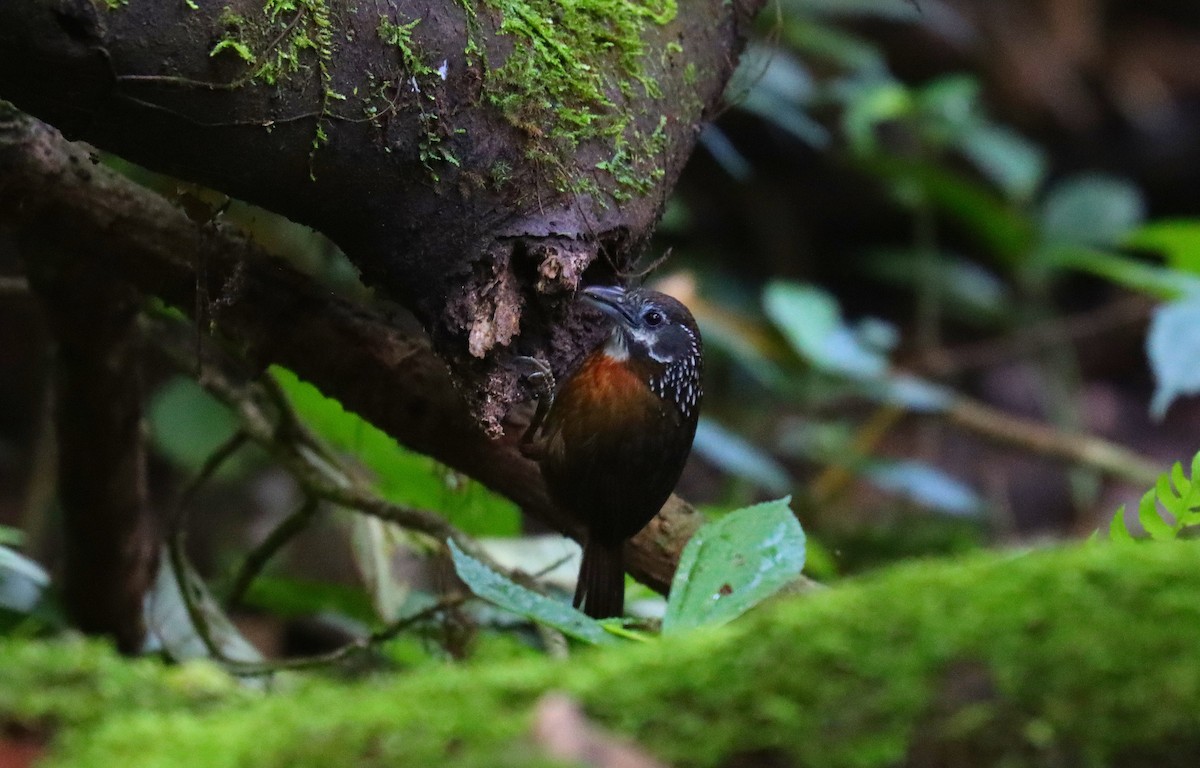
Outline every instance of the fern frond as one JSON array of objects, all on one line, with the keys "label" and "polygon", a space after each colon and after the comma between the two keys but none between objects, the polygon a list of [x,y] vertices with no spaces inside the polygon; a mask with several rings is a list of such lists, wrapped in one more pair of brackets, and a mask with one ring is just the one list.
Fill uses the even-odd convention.
[{"label": "fern frond", "polygon": [[[1166,472],[1159,476],[1153,489],[1147,491],[1138,502],[1137,519],[1149,538],[1156,541],[1176,539],[1186,529],[1200,524],[1200,451],[1191,460],[1190,477],[1178,461]],[[1133,539],[1125,520],[1125,508],[1123,505],[1116,513],[1109,526],[1109,539],[1113,541],[1128,541]]]}]

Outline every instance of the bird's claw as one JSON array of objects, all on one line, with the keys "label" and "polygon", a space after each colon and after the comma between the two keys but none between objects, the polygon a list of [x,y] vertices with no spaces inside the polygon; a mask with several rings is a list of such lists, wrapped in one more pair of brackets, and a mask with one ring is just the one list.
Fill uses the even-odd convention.
[{"label": "bird's claw", "polygon": [[555,378],[549,364],[543,359],[530,356],[518,356],[513,359],[514,367],[518,370],[529,385],[534,396],[540,400],[546,400],[553,394],[555,387]]}]

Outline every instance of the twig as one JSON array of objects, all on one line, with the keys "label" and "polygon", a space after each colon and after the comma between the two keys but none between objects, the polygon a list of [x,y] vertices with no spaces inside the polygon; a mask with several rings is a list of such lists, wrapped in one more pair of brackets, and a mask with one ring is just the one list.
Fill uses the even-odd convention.
[{"label": "twig", "polygon": [[228,663],[236,661],[226,657],[214,639],[207,618],[192,592],[185,549],[188,512],[191,501],[195,494],[246,441],[247,437],[244,432],[238,431],[215,450],[205,461],[197,475],[181,491],[175,504],[167,537],[167,550],[172,572],[183,603],[189,619],[209,654],[215,659]]},{"label": "twig", "polygon": [[250,586],[273,556],[285,545],[306,528],[319,508],[318,501],[309,497],[299,509],[290,515],[271,531],[265,539],[247,555],[235,577],[226,599],[227,606],[235,606],[239,604]]},{"label": "twig", "polygon": [[1088,435],[1068,433],[1042,423],[1010,415],[965,397],[957,396],[942,414],[949,423],[997,442],[1006,444],[1040,455],[1095,469],[1113,477],[1141,486],[1152,486],[1165,468],[1150,459],[1112,442]]},{"label": "twig", "polygon": [[186,509],[195,495],[203,485],[207,483],[223,464],[247,442],[247,435],[239,430],[218,447],[206,460],[197,474],[181,492],[176,505],[177,514],[174,527],[183,527],[185,522]]},{"label": "twig", "polygon": [[432,605],[413,614],[399,619],[371,634],[348,643],[327,653],[261,663],[220,658],[221,662],[227,665],[232,673],[241,676],[261,676],[283,671],[290,671],[330,665],[377,646],[394,638],[409,628],[428,620],[440,613],[455,608],[473,598],[470,594],[454,593],[442,598]]},{"label": "twig", "polygon": [[[208,365],[199,382],[203,388],[227,406],[240,421],[239,434],[259,445],[294,478],[309,498],[328,502],[394,523],[443,543],[453,540],[465,552],[500,573],[509,574],[509,570],[500,565],[471,537],[436,513],[391,503],[364,489],[351,473],[344,469],[334,453],[306,429],[292,410],[285,395],[266,381],[268,374],[261,383],[239,386],[234,384],[214,365]],[[183,371],[194,370],[193,362],[180,348],[184,346],[172,339],[172,329],[161,325],[164,319],[159,319],[161,333],[153,334],[163,352]],[[259,400],[268,400],[277,412],[275,422],[259,404]],[[206,465],[216,463],[213,457]]]},{"label": "twig", "polygon": [[15,297],[21,297],[30,295],[30,287],[28,282],[25,278],[17,277],[0,277],[0,298]]},{"label": "twig", "polygon": [[1067,341],[1077,343],[1115,330],[1146,323],[1155,305],[1143,297],[1134,297],[1064,318],[1034,325],[1014,335],[950,348],[929,349],[915,359],[914,367],[929,375],[940,377],[949,377],[1006,363],[1012,360],[1030,356]]}]

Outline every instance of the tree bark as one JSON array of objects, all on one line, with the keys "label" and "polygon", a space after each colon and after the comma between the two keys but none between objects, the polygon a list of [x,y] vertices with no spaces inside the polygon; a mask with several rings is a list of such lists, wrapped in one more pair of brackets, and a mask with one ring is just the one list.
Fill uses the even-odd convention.
[{"label": "tree bark", "polygon": [[472,412],[490,433],[497,434],[508,406],[523,396],[505,363],[519,334],[530,352],[546,355],[561,373],[596,330],[575,317],[567,300],[582,280],[612,280],[644,244],[705,117],[713,112],[740,49],[745,28],[763,0],[699,0],[675,6],[675,0],[557,2],[553,0],[408,0],[380,5],[331,0],[245,0],[155,3],[117,0],[8,0],[0,5],[0,96],[77,137],[139,163],[253,202],[323,231],[342,247],[370,283],[415,311],[460,383]]}]

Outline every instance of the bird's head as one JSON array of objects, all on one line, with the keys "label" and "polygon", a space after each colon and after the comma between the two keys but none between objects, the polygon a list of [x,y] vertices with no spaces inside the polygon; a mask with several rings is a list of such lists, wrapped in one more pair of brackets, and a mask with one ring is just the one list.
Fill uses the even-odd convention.
[{"label": "bird's head", "polygon": [[611,318],[615,327],[604,348],[604,353],[615,360],[626,362],[647,372],[648,385],[662,397],[672,397],[685,413],[693,413],[699,404],[702,349],[700,333],[691,312],[679,301],[662,293],[642,288],[624,288],[613,286],[589,286],[581,292],[585,302]]}]

